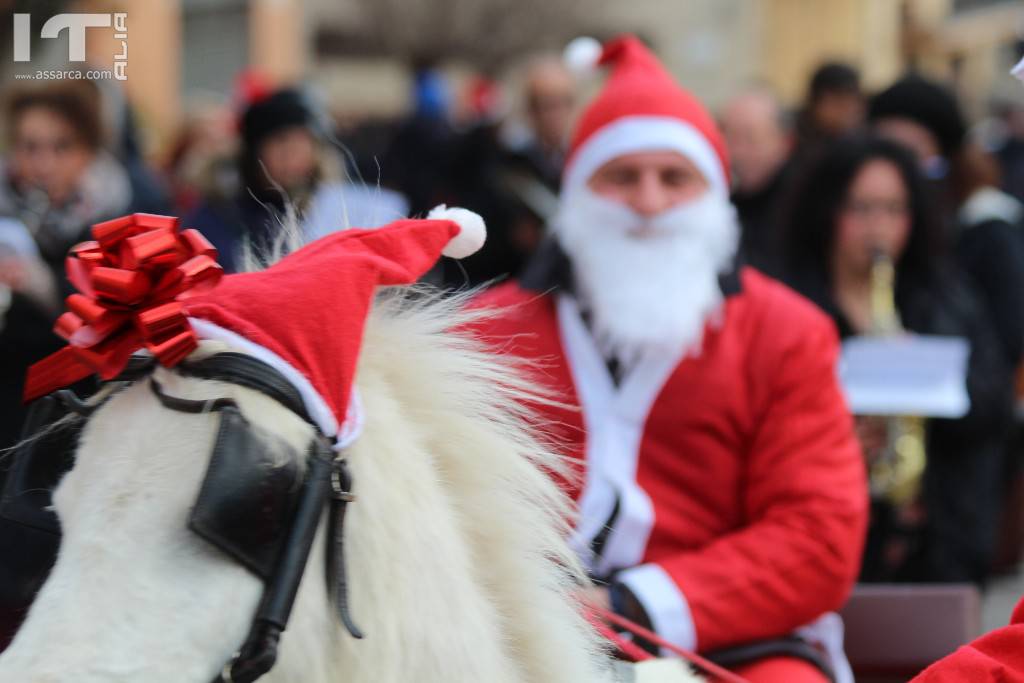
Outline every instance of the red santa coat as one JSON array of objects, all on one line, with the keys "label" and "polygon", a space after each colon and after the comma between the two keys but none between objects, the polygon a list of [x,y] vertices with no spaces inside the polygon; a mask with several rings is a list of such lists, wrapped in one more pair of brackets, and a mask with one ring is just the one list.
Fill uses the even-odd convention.
[{"label": "red santa coat", "polygon": [[[573,541],[596,576],[614,576],[639,598],[659,634],[684,647],[708,651],[734,644],[785,635],[843,605],[858,573],[867,519],[868,498],[863,461],[835,373],[839,344],[832,323],[809,302],[752,269],[744,269],[727,297],[722,320],[707,327],[701,354],[642,358],[616,387],[570,295],[541,294],[510,282],[483,294],[481,304],[502,309],[480,327],[480,334],[502,353],[520,355],[538,381],[571,407],[538,406],[543,420],[565,453],[586,465],[583,487],[570,486],[581,510]],[[831,648],[841,650],[841,627]]]},{"label": "red santa coat", "polygon": [[934,664],[913,679],[911,683],[956,683],[967,681],[974,683],[1024,683],[1024,599],[1015,608],[1009,626],[996,630],[981,637]]}]

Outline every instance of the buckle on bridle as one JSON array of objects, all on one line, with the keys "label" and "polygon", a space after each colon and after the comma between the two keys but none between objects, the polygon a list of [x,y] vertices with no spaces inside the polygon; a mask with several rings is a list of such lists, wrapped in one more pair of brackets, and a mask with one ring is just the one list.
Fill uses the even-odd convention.
[{"label": "buckle on bridle", "polygon": [[347,465],[347,461],[345,457],[339,456],[332,463],[332,469],[330,479],[333,499],[340,502],[347,503],[356,501],[356,496],[352,491],[352,477]]}]

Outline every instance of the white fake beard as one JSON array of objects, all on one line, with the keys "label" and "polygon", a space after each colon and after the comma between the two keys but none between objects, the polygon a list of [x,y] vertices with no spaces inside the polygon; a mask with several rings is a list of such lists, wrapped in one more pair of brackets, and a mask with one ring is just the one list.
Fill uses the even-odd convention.
[{"label": "white fake beard", "polygon": [[581,188],[564,197],[554,224],[556,235],[572,262],[580,305],[590,316],[590,325],[599,348],[606,358],[616,358],[628,368],[646,353],[699,353],[705,326],[721,310],[724,299],[717,277],[731,266],[738,245],[739,229],[735,209],[728,199],[713,192],[647,219],[623,204],[600,197],[586,188]]}]

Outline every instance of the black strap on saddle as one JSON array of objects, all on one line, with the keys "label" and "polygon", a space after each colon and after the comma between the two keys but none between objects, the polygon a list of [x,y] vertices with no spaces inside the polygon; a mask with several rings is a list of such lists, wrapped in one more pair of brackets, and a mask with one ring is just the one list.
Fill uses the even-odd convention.
[{"label": "black strap on saddle", "polygon": [[789,657],[805,661],[819,669],[831,683],[835,683],[836,678],[826,654],[805,640],[796,635],[782,638],[759,641],[722,649],[705,654],[710,661],[727,668],[733,668],[770,657]]}]

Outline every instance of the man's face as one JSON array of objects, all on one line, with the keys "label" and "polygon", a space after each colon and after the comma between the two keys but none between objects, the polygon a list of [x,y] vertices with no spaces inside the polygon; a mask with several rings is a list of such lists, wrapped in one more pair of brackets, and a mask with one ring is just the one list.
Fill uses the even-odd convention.
[{"label": "man's face", "polygon": [[785,162],[790,152],[791,140],[787,130],[783,127],[779,107],[770,97],[756,93],[738,96],[725,107],[721,116],[722,131],[726,140],[737,189],[741,192],[752,193],[765,188]]},{"label": "man's face", "polygon": [[864,121],[865,109],[863,96],[859,93],[838,91],[822,93],[813,107],[812,116],[814,123],[829,135],[840,136],[860,127]]},{"label": "man's face", "polygon": [[621,155],[607,162],[596,171],[587,183],[590,190],[601,197],[626,205],[641,217],[653,217],[679,205],[692,201],[703,195],[709,188],[709,183],[692,161],[675,151],[653,151]]},{"label": "man's face", "polygon": [[559,242],[572,262],[577,298],[589,314],[595,338],[605,357],[616,357],[627,366],[647,352],[672,353],[699,348],[707,319],[720,307],[723,297],[717,277],[732,261],[739,235],[733,206],[723,192],[717,192],[694,164],[677,152],[644,152],[619,156],[598,169],[585,186],[570,188],[563,193],[554,225]]},{"label": "man's face", "polygon": [[94,156],[93,152],[80,140],[70,123],[56,113],[44,107],[33,107],[26,110],[19,116],[14,125],[12,144],[12,172],[17,182],[21,185],[43,189],[54,204],[63,204],[73,194]]},{"label": "man's face", "polygon": [[562,66],[548,64],[536,67],[529,76],[526,92],[527,108],[531,124],[538,139],[546,147],[556,149],[563,147],[568,137],[573,117],[575,102],[575,85],[570,74]]},{"label": "man's face", "polygon": [[305,127],[295,126],[286,128],[267,137],[259,146],[259,158],[271,180],[289,191],[303,188],[312,182],[317,162],[317,154],[316,143],[311,133]]}]

